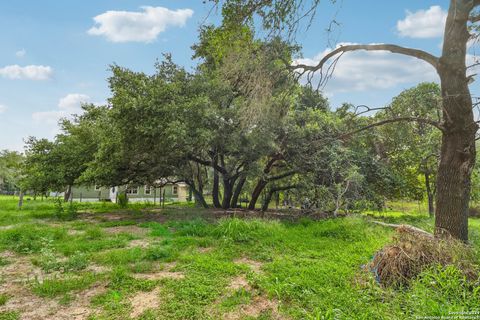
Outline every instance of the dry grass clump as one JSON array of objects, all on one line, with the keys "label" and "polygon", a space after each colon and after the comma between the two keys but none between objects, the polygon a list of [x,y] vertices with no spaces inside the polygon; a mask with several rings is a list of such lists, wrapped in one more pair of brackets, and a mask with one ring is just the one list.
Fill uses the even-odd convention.
[{"label": "dry grass clump", "polygon": [[468,279],[478,279],[478,269],[474,262],[475,260],[475,253],[472,248],[457,240],[444,238],[440,239],[426,233],[420,232],[407,226],[401,226],[396,229],[397,232],[394,238],[394,243],[386,246],[378,252],[366,267],[375,274],[376,281],[385,286],[405,286],[414,278],[427,268],[436,265],[446,266],[449,265],[454,265],[465,274]]}]

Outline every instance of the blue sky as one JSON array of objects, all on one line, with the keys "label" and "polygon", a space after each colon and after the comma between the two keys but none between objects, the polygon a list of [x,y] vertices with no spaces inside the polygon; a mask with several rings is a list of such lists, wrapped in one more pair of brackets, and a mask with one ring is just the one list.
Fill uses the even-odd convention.
[{"label": "blue sky", "polygon": [[[220,19],[215,12],[208,15],[210,7],[201,1],[109,0],[95,1],[17,0],[0,2],[0,99],[0,149],[22,150],[24,138],[30,135],[51,138],[58,132],[57,125],[58,118],[78,111],[81,101],[104,103],[109,96],[107,81],[109,65],[113,63],[139,71],[152,72],[155,61],[164,52],[171,52],[176,62],[191,69],[196,62],[191,60],[191,45],[196,42],[198,28],[204,21],[218,23]],[[448,1],[409,0],[397,1],[365,0],[345,0],[333,5],[324,0],[314,23],[309,30],[300,32],[297,39],[303,46],[303,62],[312,63],[327,51],[329,43],[394,43],[426,50],[439,55],[444,22]],[[419,61],[385,53],[354,53],[342,58],[334,76],[325,89],[333,108],[344,102],[369,105],[375,107],[386,104],[399,92],[420,82],[436,80],[436,75],[431,67]],[[324,31],[333,17],[341,24],[334,33],[328,34]]]}]

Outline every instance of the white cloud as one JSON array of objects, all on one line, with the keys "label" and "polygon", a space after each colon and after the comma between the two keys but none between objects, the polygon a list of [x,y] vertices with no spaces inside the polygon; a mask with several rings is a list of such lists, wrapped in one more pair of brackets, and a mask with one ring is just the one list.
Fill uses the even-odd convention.
[{"label": "white cloud", "polygon": [[46,80],[50,79],[53,75],[53,70],[50,66],[36,65],[28,65],[23,67],[18,65],[11,65],[0,68],[0,76],[11,79],[17,79],[40,80]]},{"label": "white cloud", "polygon": [[90,97],[88,95],[75,93],[73,94],[69,94],[59,100],[58,107],[61,109],[69,111],[70,110],[77,110],[81,109],[81,103],[85,103],[90,101]]},{"label": "white cloud", "polygon": [[159,7],[143,6],[141,12],[119,11],[108,11],[93,18],[95,22],[95,26],[88,30],[88,35],[105,36],[109,41],[116,42],[127,42],[131,41],[138,42],[153,42],[161,32],[165,31],[167,27],[172,26],[182,27],[193,14],[193,10],[187,9],[170,10],[163,7]]},{"label": "white cloud", "polygon": [[26,50],[24,49],[22,49],[18,51],[14,54],[19,58],[21,58],[25,56],[26,54]]},{"label": "white cloud", "polygon": [[90,102],[91,98],[87,95],[83,94],[73,93],[74,94],[69,94],[59,100],[58,106],[59,110],[44,111],[40,112],[35,112],[32,114],[32,118],[35,122],[48,124],[51,125],[56,125],[61,118],[70,118],[74,114],[81,114],[83,110],[81,108],[82,104]]},{"label": "white cloud", "polygon": [[5,112],[8,108],[4,105],[0,104],[0,114]]},{"label": "white cloud", "polygon": [[419,38],[434,38],[443,36],[447,13],[439,6],[432,6],[427,10],[420,10],[413,13],[407,10],[405,19],[397,21],[397,30],[402,37]]},{"label": "white cloud", "polygon": [[[340,59],[336,66],[331,79],[329,79],[325,88],[325,92],[329,94],[357,91],[357,92],[386,89],[405,84],[415,84],[424,81],[438,81],[438,77],[433,67],[426,63],[413,57],[409,57],[384,51],[355,51],[345,53]],[[321,58],[332,50],[328,49],[312,58],[298,59],[297,63],[309,65],[316,65]],[[318,74],[313,80],[318,80]],[[345,45],[348,43],[338,44]]]}]

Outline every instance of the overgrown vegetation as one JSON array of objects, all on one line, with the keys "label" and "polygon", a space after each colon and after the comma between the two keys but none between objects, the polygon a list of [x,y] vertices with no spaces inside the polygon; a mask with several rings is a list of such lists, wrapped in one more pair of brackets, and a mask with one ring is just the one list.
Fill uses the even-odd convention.
[{"label": "overgrown vegetation", "polygon": [[[103,204],[89,204],[89,210],[99,210],[105,213],[88,213],[88,219],[81,215],[74,221],[57,221],[54,201],[29,201],[23,210],[16,209],[13,199],[0,198],[5,205],[0,208],[4,229],[0,229],[1,255],[14,251],[3,259],[9,262],[0,268],[32,270],[18,277],[25,279],[24,286],[37,299],[53,299],[59,302],[60,310],[81,302],[93,319],[127,319],[138,307],[135,296],[158,302],[139,313],[148,319],[209,319],[226,317],[272,319],[279,315],[294,319],[401,319],[423,315],[442,316],[476,309],[479,297],[478,274],[465,271],[476,269],[480,242],[480,222],[471,218],[472,250],[465,256],[459,243],[457,248],[448,243],[438,245],[438,251],[432,250],[433,242],[420,242],[408,233],[397,234],[393,229],[371,223],[372,219],[392,223],[406,223],[432,231],[434,221],[428,214],[427,206],[391,204],[397,211],[390,210],[317,221],[306,218],[291,222],[260,219],[245,219],[225,217],[215,221],[202,219],[212,213],[203,209],[168,208],[153,215],[147,211],[139,211],[132,216],[127,209],[110,214]],[[406,253],[399,266],[409,266],[408,280],[402,275],[396,278],[401,286],[390,286],[391,279],[379,277],[361,266],[378,261],[375,257],[383,247],[384,252],[400,247]],[[3,317],[20,317],[21,311],[11,307],[18,297],[9,285],[10,270],[4,277],[1,312]],[[42,210],[40,221],[34,210],[28,210],[28,206]],[[422,263],[415,269],[409,259]],[[115,204],[107,204],[109,210],[115,210]],[[81,298],[90,291],[91,299]],[[432,252],[432,256],[421,255]]]}]

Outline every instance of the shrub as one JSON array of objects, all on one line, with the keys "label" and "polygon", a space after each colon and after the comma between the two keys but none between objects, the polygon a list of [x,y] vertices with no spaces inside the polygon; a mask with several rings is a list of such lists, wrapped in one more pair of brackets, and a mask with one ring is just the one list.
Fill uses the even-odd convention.
[{"label": "shrub", "polygon": [[37,259],[33,260],[33,263],[41,268],[44,272],[49,273],[55,271],[67,272],[72,271],[79,271],[84,269],[88,266],[89,262],[87,257],[85,253],[80,252],[76,252],[66,260],[62,261],[58,256],[55,251],[52,245],[52,241],[47,239],[43,239],[43,245],[40,256]]},{"label": "shrub", "polygon": [[122,193],[118,195],[118,199],[117,201],[120,208],[127,208],[128,206],[128,198],[126,194],[124,193]]},{"label": "shrub", "polygon": [[89,261],[87,255],[84,253],[76,251],[65,263],[64,266],[64,270],[67,271],[77,271],[84,270],[89,265]]},{"label": "shrub", "polygon": [[64,220],[72,220],[76,218],[78,214],[78,209],[77,204],[73,202],[69,202],[68,206],[65,209],[64,205],[64,201],[60,198],[59,197],[54,199],[54,201],[55,209],[54,214],[57,219]]},{"label": "shrub", "polygon": [[44,238],[42,241],[42,247],[40,251],[40,257],[33,261],[33,263],[41,268],[44,272],[49,273],[55,271],[59,271],[62,267],[62,265],[54,251],[52,244],[52,240]]}]

